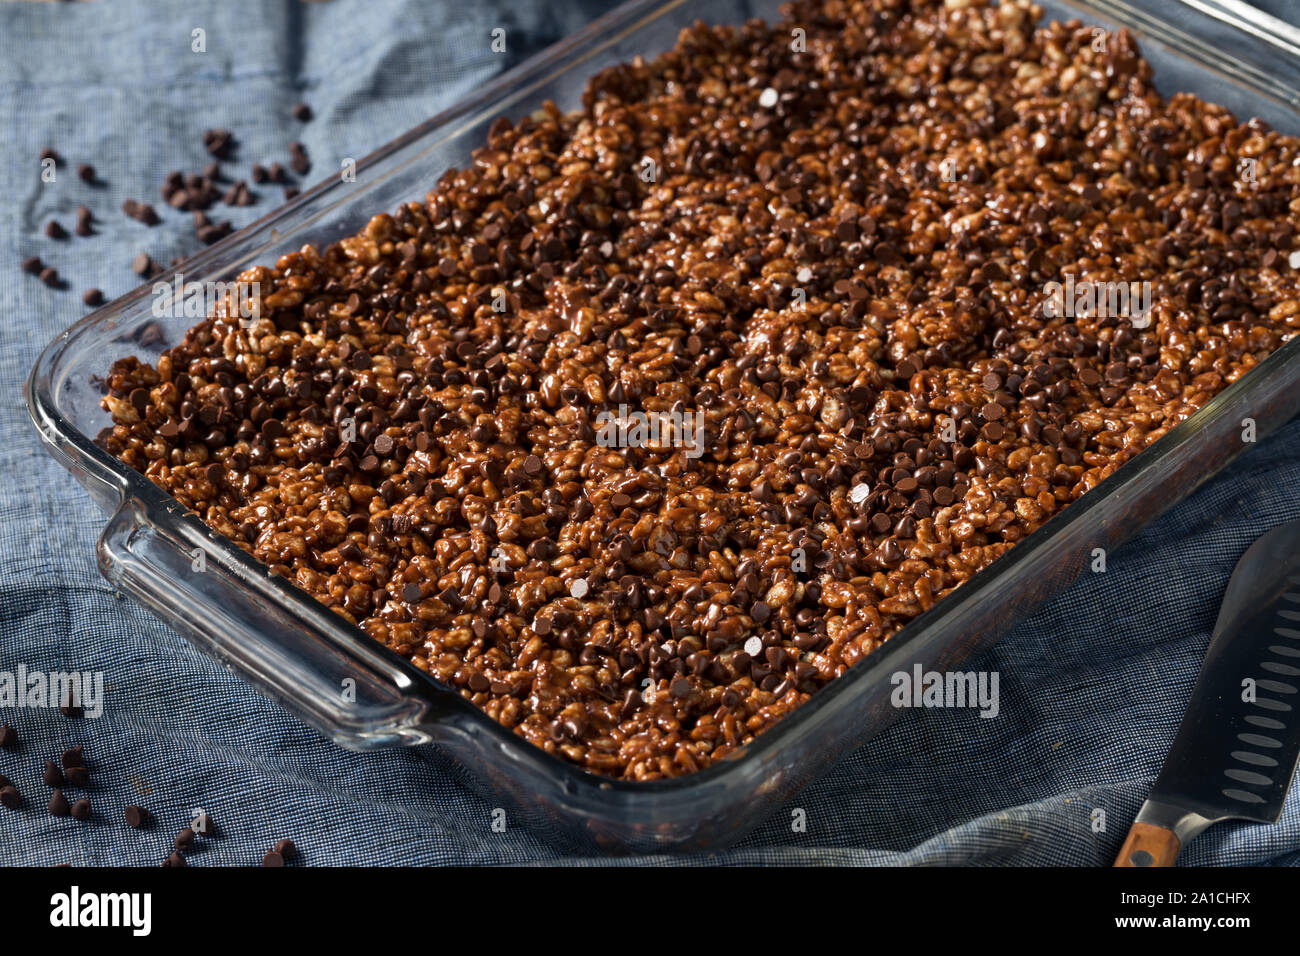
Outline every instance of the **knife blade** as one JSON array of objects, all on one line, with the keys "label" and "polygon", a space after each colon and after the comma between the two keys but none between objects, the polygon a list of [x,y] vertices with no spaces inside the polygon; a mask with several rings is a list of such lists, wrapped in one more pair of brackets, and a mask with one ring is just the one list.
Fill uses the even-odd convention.
[{"label": "knife blade", "polygon": [[1300,756],[1300,520],[1276,527],[1255,541],[1238,562],[1230,578],[1207,652],[1182,722],[1151,793],[1141,809],[1117,859],[1115,866],[1172,866],[1181,848],[1212,824],[1232,818],[1274,824],[1279,817]]}]

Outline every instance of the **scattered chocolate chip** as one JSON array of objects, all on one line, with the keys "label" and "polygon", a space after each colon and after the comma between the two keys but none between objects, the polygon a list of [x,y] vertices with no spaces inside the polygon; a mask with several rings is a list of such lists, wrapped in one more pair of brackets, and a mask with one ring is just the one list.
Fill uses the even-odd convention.
[{"label": "scattered chocolate chip", "polygon": [[56,220],[51,220],[46,224],[45,231],[45,235],[49,238],[55,240],[62,240],[68,238],[68,233],[60,223]]},{"label": "scattered chocolate chip", "polygon": [[126,823],[131,827],[135,829],[143,829],[147,827],[151,820],[151,815],[149,811],[142,807],[134,805],[126,806],[124,815]]},{"label": "scattered chocolate chip", "polygon": [[18,735],[16,729],[7,723],[0,725],[0,748],[11,749],[16,747],[18,743]]},{"label": "scattered chocolate chip", "polygon": [[233,134],[228,129],[209,129],[203,133],[203,143],[209,154],[218,159],[228,158],[235,144]]},{"label": "scattered chocolate chip", "polygon": [[290,165],[293,170],[300,175],[305,174],[310,170],[311,164],[304,147],[301,143],[295,142],[290,144],[291,161]]},{"label": "scattered chocolate chip", "polygon": [[93,184],[96,180],[96,172],[94,166],[83,163],[78,165],[77,170],[78,177],[84,182],[88,184]]},{"label": "scattered chocolate chip", "polygon": [[52,816],[61,817],[66,817],[70,815],[71,809],[69,803],[61,790],[55,789],[48,803],[48,811]]},{"label": "scattered chocolate chip", "polygon": [[81,798],[74,803],[71,808],[71,814],[74,819],[81,820],[86,820],[91,816],[92,810],[90,802],[87,798]]},{"label": "scattered chocolate chip", "polygon": [[195,830],[191,828],[187,827],[178,832],[174,839],[174,845],[177,850],[188,850],[192,848],[195,841]]},{"label": "scattered chocolate chip", "polygon": [[61,787],[64,783],[64,776],[56,764],[52,761],[46,761],[43,777],[45,783],[52,788],[56,788]]},{"label": "scattered chocolate chip", "polygon": [[286,861],[282,855],[273,850],[267,852],[264,857],[262,862],[262,866],[267,867],[283,867]]},{"label": "scattered chocolate chip", "polygon": [[246,206],[251,205],[255,202],[255,198],[244,180],[235,181],[222,197],[222,201],[227,205],[236,206]]},{"label": "scattered chocolate chip", "polygon": [[9,809],[18,809],[21,805],[21,797],[17,789],[11,784],[0,788],[0,804]]},{"label": "scattered chocolate chip", "polygon": [[301,122],[309,122],[313,117],[313,112],[310,106],[305,103],[301,102],[296,104],[292,107],[292,114],[294,118]]},{"label": "scattered chocolate chip", "polygon": [[229,220],[216,224],[209,224],[198,229],[197,234],[200,241],[207,245],[214,244],[233,232],[233,225]]},{"label": "scattered chocolate chip", "polygon": [[87,768],[80,766],[69,768],[63,772],[68,784],[83,789],[89,786],[89,772]]},{"label": "scattered chocolate chip", "polygon": [[33,256],[22,259],[21,267],[24,272],[33,275],[39,275],[42,271],[44,267],[39,257]]}]

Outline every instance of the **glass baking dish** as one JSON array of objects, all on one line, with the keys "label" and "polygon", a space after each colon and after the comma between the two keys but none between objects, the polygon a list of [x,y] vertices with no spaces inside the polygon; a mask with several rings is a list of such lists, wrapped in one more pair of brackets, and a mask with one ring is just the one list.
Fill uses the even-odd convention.
[{"label": "glass baking dish", "polygon": [[[158,487],[93,445],[92,437],[109,422],[92,379],[119,357],[135,354],[153,361],[196,320],[153,316],[148,284],[79,321],[47,346],[25,387],[32,420],[48,448],[111,517],[97,545],[102,574],[267,695],[345,748],[435,745],[480,790],[546,839],[571,848],[628,851],[717,846],[736,839],[847,750],[882,730],[898,712],[888,701],[894,672],[952,668],[991,644],[1012,621],[1087,568],[1094,548],[1112,548],[1243,450],[1243,419],[1251,418],[1261,439],[1300,411],[1300,340],[1292,340],[1239,382],[887,642],[883,647],[736,755],[693,775],[641,784],[603,778],[546,754],[498,725],[452,689],[437,683],[215,534]],[[334,177],[181,266],[188,281],[218,281],[308,243],[324,244],[356,231],[372,214],[425,194],[445,168],[464,163],[499,114],[519,119],[552,98],[564,109],[577,105],[586,77],[607,65],[668,50],[682,27],[697,19],[721,24],[777,15],[776,0],[633,0],[489,85],[470,100],[426,122],[357,163],[355,183]],[[1268,31],[1236,28],[1171,2],[1044,2],[1045,16],[1134,30],[1164,94],[1187,89],[1292,134],[1300,133],[1300,60]],[[1183,14],[1177,27],[1166,19],[1172,11]]]}]

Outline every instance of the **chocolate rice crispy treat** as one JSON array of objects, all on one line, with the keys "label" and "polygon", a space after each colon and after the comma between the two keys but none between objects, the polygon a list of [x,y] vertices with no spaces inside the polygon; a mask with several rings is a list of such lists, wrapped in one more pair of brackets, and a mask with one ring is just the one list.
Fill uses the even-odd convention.
[{"label": "chocolate rice crispy treat", "polygon": [[[553,105],[516,124],[501,118],[467,168],[446,172],[431,193],[322,250],[308,246],[240,276],[260,289],[258,319],[241,322],[228,301],[151,366],[133,357],[114,362],[104,403],[114,420],[98,441],[262,562],[535,745],[597,773],[641,780],[691,773],[743,746],[1276,350],[1300,324],[1291,252],[1300,198],[1300,142],[1183,93],[1163,100],[1127,32],[1103,36],[1077,22],[1042,25],[1030,3],[828,0],[794,4],[781,24],[686,28],[672,52],[601,71],[570,115]],[[1150,313],[1048,315],[1049,283],[1150,282]],[[682,424],[640,447],[616,447],[601,430],[620,411],[702,423],[692,445]]]}]

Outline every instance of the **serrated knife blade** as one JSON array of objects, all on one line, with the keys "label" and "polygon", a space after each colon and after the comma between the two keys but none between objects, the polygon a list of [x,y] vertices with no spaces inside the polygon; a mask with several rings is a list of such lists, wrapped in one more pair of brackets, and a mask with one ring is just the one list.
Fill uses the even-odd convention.
[{"label": "serrated knife blade", "polygon": [[1116,860],[1115,866],[1172,866],[1182,848],[1209,825],[1232,818],[1274,824],[1279,817],[1300,756],[1300,520],[1274,528],[1254,542],[1235,566],[1223,599],[1214,632],[1182,722],[1149,798],[1143,805]]}]

